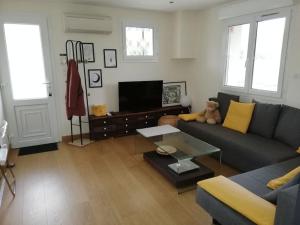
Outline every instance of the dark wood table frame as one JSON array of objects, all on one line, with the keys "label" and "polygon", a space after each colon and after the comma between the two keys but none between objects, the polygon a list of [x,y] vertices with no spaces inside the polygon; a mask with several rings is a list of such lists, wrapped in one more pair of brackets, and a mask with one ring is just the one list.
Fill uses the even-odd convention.
[{"label": "dark wood table frame", "polygon": [[147,152],[143,154],[143,157],[145,161],[146,161],[161,174],[170,182],[177,188],[179,194],[196,187],[197,182],[201,180],[210,178],[214,177],[214,172],[210,169],[195,160],[196,161],[192,161],[201,167],[199,168],[182,174],[178,174],[171,170],[168,166],[170,164],[175,163],[178,161],[176,159],[171,156],[168,156],[160,155],[155,151],[150,151],[152,152]]}]

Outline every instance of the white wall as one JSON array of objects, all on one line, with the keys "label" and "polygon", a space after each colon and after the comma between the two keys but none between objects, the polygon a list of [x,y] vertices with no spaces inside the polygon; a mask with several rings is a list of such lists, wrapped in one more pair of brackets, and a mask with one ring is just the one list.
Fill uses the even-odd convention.
[{"label": "white wall", "polygon": [[0,90],[0,124],[4,119],[5,121],[5,118],[3,104],[2,95]]},{"label": "white wall", "polygon": [[198,12],[197,20],[193,25],[195,28],[195,35],[197,36],[198,40],[195,47],[196,51],[196,58],[193,62],[192,67],[193,72],[191,74],[188,78],[188,88],[192,98],[192,105],[194,111],[200,111],[204,107],[208,97],[215,96],[218,90],[218,85],[220,73],[221,55],[221,35],[222,31],[220,21],[216,18],[218,18],[218,10],[215,8],[207,10]]},{"label": "white wall", "polygon": [[[4,1],[0,2],[0,12],[13,13],[39,13],[48,15],[51,44],[52,48],[53,62],[55,85],[55,96],[57,104],[58,119],[61,135],[69,135],[69,123],[66,118],[65,113],[64,99],[65,93],[66,65],[61,65],[59,54],[64,52],[64,44],[67,39],[80,40],[84,42],[91,42],[95,43],[95,47],[96,63],[87,65],[88,68],[101,68],[103,71],[103,81],[104,87],[97,89],[90,89],[90,104],[107,104],[110,111],[114,111],[118,110],[118,92],[117,85],[118,81],[162,79],[166,81],[172,81],[185,80],[185,76],[189,71],[188,67],[189,62],[175,61],[171,61],[172,49],[172,32],[173,18],[171,14],[150,11],[134,10],[105,7],[91,6],[87,6],[76,4],[42,3],[23,1],[14,2]],[[151,22],[158,25],[159,33],[159,63],[128,63],[122,62],[122,34],[121,23],[126,20],[135,21]],[[79,34],[68,34],[64,33],[63,20],[63,12],[71,12],[85,14],[97,14],[111,16],[113,20],[113,32],[111,35]],[[103,69],[103,55],[102,50],[105,48],[116,48],[118,51],[118,69]]]},{"label": "white wall", "polygon": [[[220,82],[222,78],[222,71],[223,59],[222,55],[223,39],[223,30],[222,21],[218,19],[219,7],[198,12],[198,18],[194,25],[198,32],[197,58],[194,62],[192,75],[187,79],[190,86],[190,92],[192,93],[193,105],[193,109],[197,111],[201,110],[205,105],[206,100],[210,97],[215,95],[220,89]],[[300,93],[299,89],[300,83],[300,50],[300,6],[298,3],[293,9],[290,31],[288,52],[286,66],[284,89],[282,98],[278,99],[263,98],[258,96],[250,96],[250,98],[255,98],[261,101],[283,103],[300,108]]]},{"label": "white wall", "polygon": [[[66,118],[64,102],[66,71],[66,65],[61,65],[59,54],[64,52],[64,44],[67,39],[72,39],[95,43],[96,63],[88,65],[89,68],[99,68],[103,69],[103,82],[105,87],[98,89],[94,89],[90,90],[91,95],[90,100],[90,104],[101,104],[106,103],[110,111],[118,110],[117,81],[162,79],[166,81],[188,80],[188,92],[192,98],[194,111],[200,111],[205,105],[206,100],[210,97],[215,95],[220,90],[219,86],[222,75],[221,66],[223,62],[222,55],[222,22],[218,18],[218,7],[197,12],[196,19],[192,25],[195,33],[189,34],[195,36],[197,41],[194,47],[196,56],[196,60],[171,60],[173,49],[173,32],[174,18],[172,14],[159,12],[92,6],[85,6],[77,4],[46,3],[40,4],[33,2],[25,1],[27,2],[19,1],[14,3],[7,0],[0,2],[0,12],[13,13],[39,13],[48,15],[52,50],[55,85],[55,96],[57,104],[57,108],[58,122],[61,135],[69,135],[69,123]],[[126,63],[122,62],[122,35],[121,22],[128,20],[134,20],[154,23],[158,25],[159,29],[159,63]],[[282,99],[259,99],[261,100],[279,102],[285,103],[296,107],[300,107],[300,94],[299,90],[300,82],[300,76],[294,74],[300,74],[300,65],[299,61],[300,55],[300,4],[294,7],[290,32],[289,45],[286,67],[286,77],[284,89],[284,94]],[[99,14],[111,16],[113,20],[113,33],[109,35],[79,34],[68,34],[64,33],[63,21],[63,12],[74,12],[90,14]],[[103,66],[103,57],[102,48],[116,48],[118,51],[118,69],[104,69]]]}]

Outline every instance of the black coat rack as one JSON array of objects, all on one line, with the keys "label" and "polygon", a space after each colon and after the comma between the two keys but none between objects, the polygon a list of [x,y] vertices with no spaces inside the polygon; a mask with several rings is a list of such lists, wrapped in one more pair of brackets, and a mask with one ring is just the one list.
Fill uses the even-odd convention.
[{"label": "black coat rack", "polygon": [[65,49],[66,53],[65,54],[61,54],[61,56],[65,56],[66,58],[67,63],[68,63],[70,59],[76,60],[75,61],[77,65],[77,69],[79,69],[79,64],[83,65],[82,66],[84,78],[85,99],[86,101],[87,115],[88,121],[86,122],[82,121],[82,119],[80,115],[79,118],[79,124],[74,124],[73,122],[73,118],[71,118],[70,122],[71,138],[71,142],[74,143],[73,125],[74,126],[79,126],[80,134],[80,146],[84,146],[83,139],[82,127],[82,123],[87,123],[90,131],[90,127],[89,114],[90,116],[89,109],[88,92],[87,88],[86,67],[87,60],[85,60],[84,55],[83,44],[81,41],[71,40],[67,40],[65,44]]}]

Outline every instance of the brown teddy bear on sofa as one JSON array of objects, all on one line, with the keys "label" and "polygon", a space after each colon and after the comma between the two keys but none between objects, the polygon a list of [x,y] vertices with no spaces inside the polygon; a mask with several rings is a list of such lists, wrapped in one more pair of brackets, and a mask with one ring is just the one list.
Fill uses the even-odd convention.
[{"label": "brown teddy bear on sofa", "polygon": [[221,117],[220,113],[218,109],[220,104],[214,101],[208,101],[207,104],[206,109],[200,113],[199,117],[197,119],[198,122],[205,123],[205,122],[209,124],[214,124],[221,123]]}]

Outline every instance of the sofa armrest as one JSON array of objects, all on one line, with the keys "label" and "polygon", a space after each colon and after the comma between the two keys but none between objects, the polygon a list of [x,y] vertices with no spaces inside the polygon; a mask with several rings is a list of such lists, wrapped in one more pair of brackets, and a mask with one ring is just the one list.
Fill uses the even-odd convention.
[{"label": "sofa armrest", "polygon": [[225,225],[254,225],[256,224],[252,222],[240,214],[223,203],[202,189],[203,188],[197,187],[196,201],[201,207],[203,209],[214,219],[220,224]]},{"label": "sofa armrest", "polygon": [[256,224],[274,225],[274,221],[276,210],[276,206],[258,196],[242,186],[238,184],[223,176],[220,176],[198,182],[198,187],[200,187],[220,201],[228,206],[232,209],[238,212],[249,220]]},{"label": "sofa armrest", "polygon": [[275,225],[295,225],[295,221],[294,223],[295,217],[296,203],[299,184],[294,186],[286,189],[282,191],[278,194],[277,203],[277,205],[275,217]]}]

